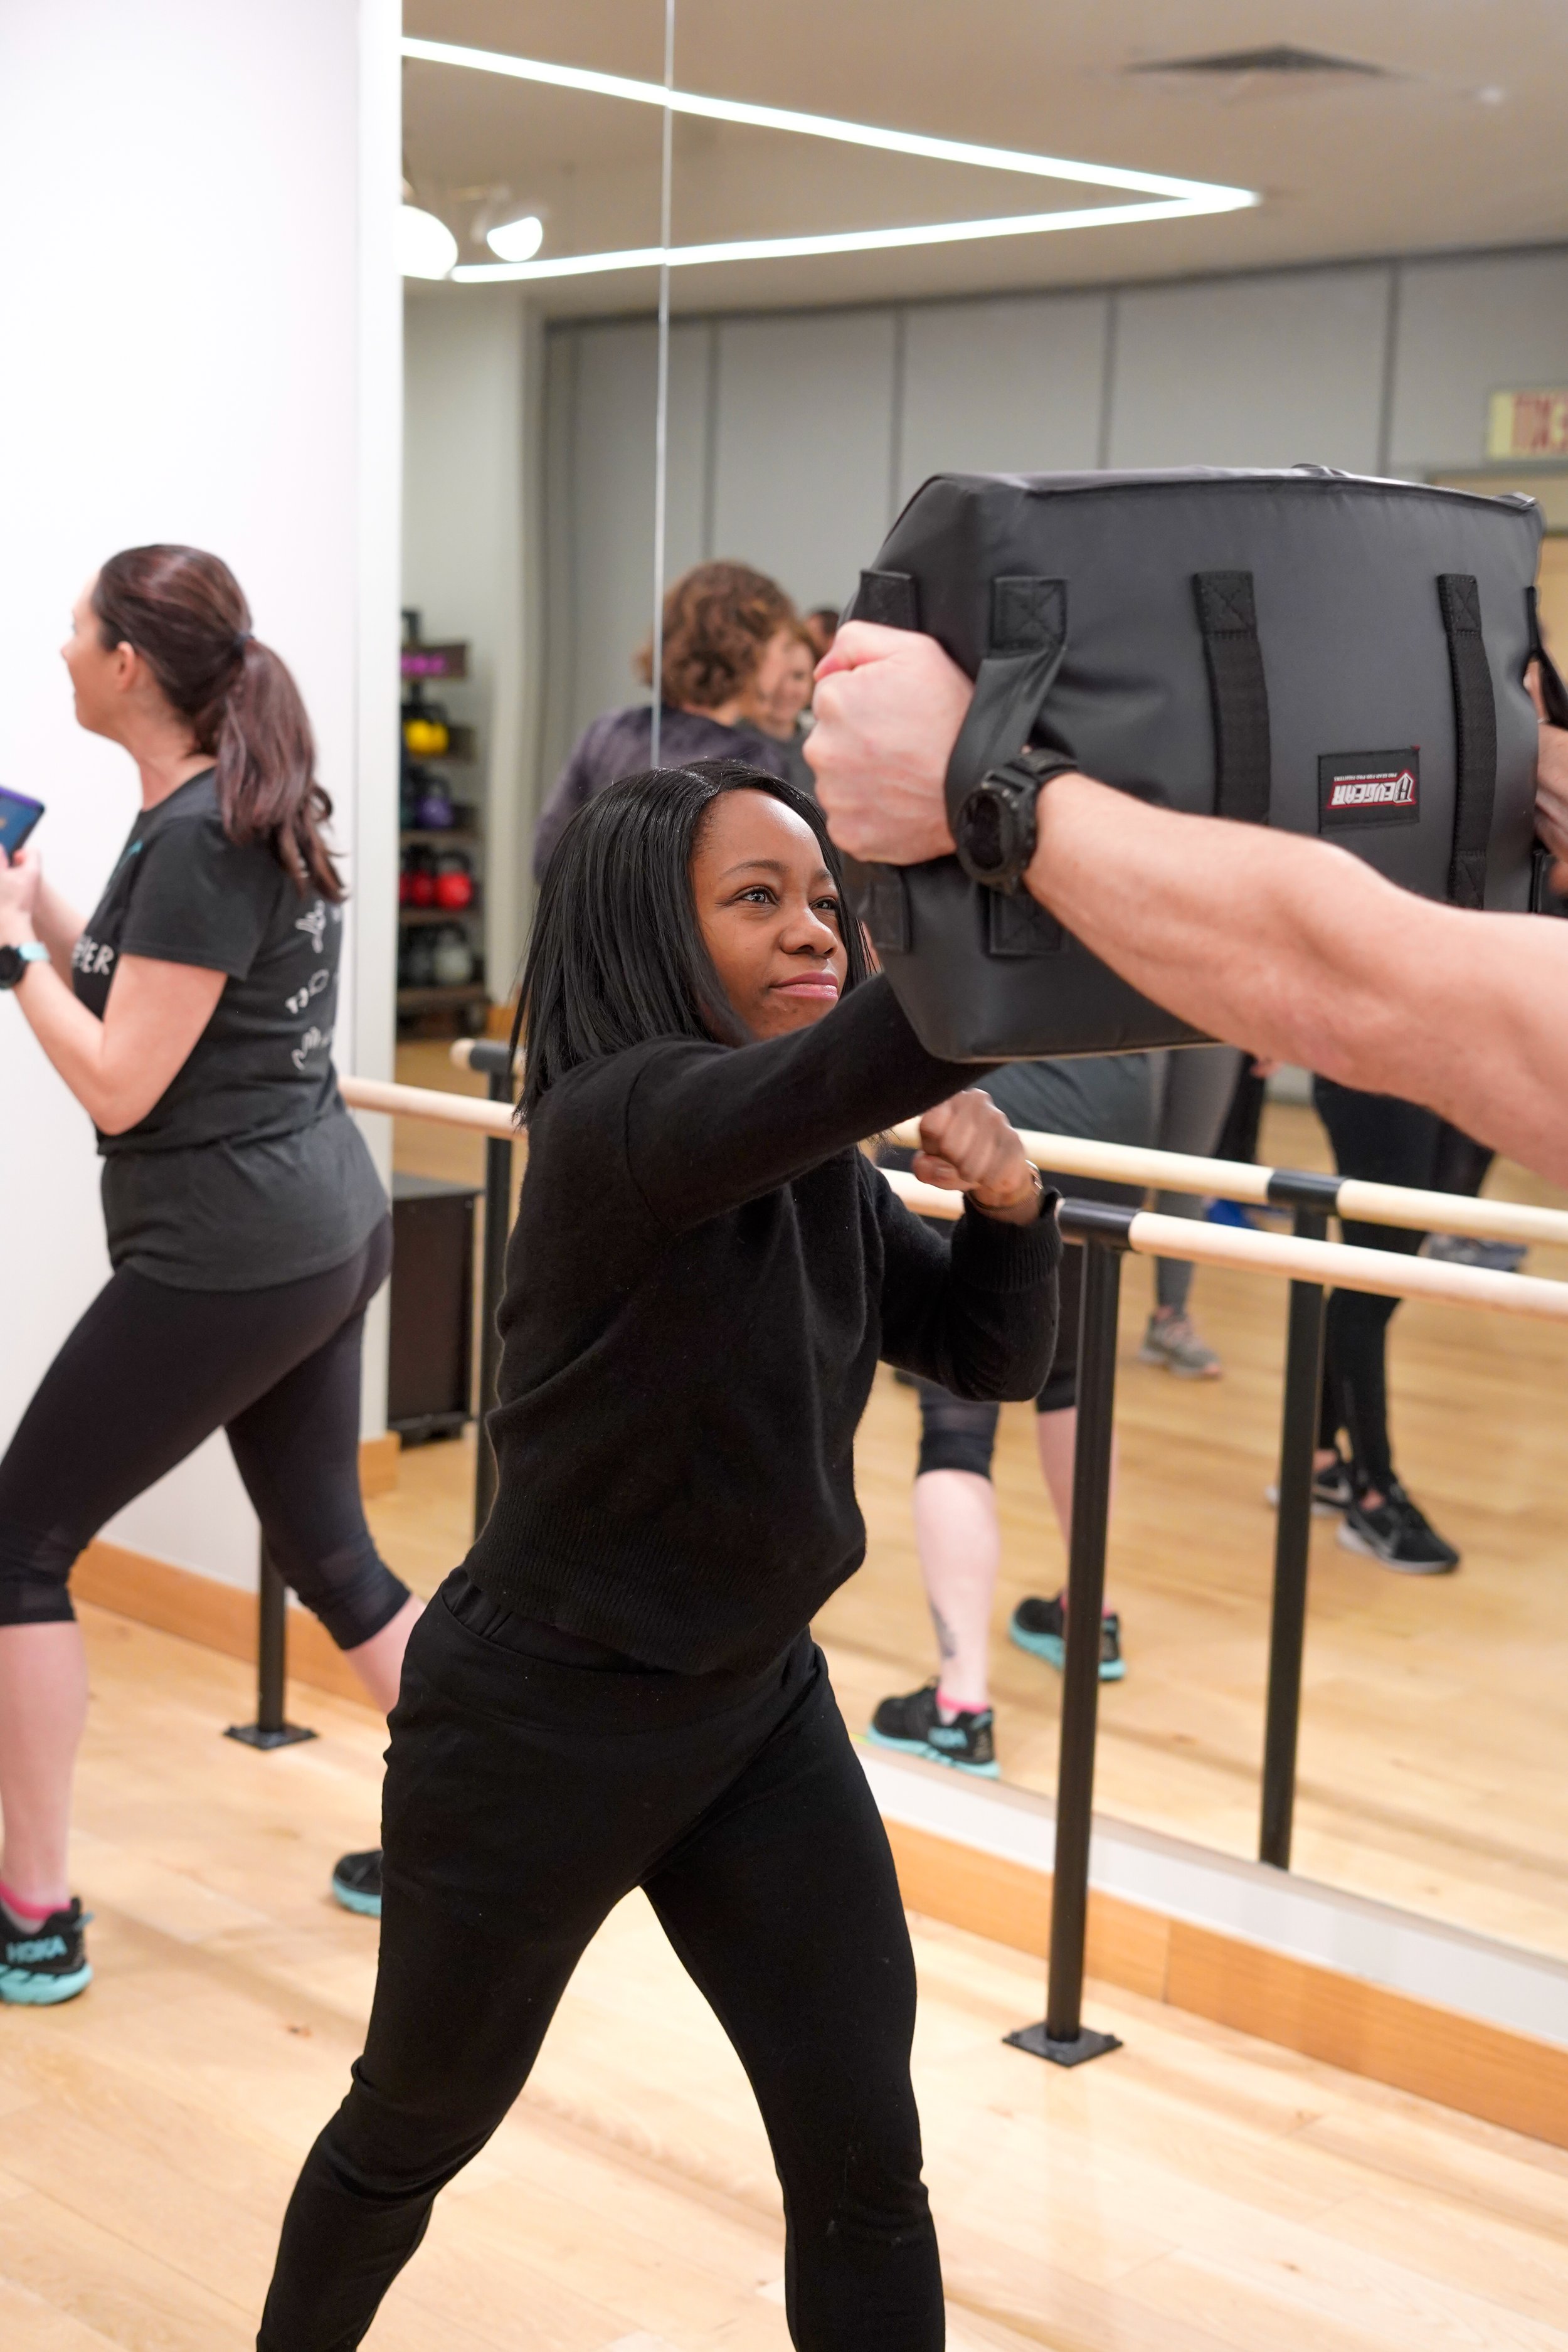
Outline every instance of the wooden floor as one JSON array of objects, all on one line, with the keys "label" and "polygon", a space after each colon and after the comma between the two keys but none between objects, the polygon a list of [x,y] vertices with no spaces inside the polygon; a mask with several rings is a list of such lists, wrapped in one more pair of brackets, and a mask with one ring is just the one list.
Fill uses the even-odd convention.
[{"label": "wooden floor", "polygon": [[[78,1864],[99,1979],[84,1999],[57,2011],[0,2011],[0,2341],[8,2352],[240,2352],[251,2344],[283,2207],[302,2153],[342,2092],[372,1990],[375,1929],[332,1906],[324,1887],[331,1857],[373,1833],[382,1735],[365,1710],[296,1690],[318,1742],[264,1758],[218,1737],[250,1696],[247,1669],[165,1635],[88,1609],[93,1705],[79,1785]],[[1068,2074],[1001,2046],[1003,2032],[1039,2012],[1037,1970],[1000,1947],[915,1921],[922,2000],[915,2064],[957,2352],[1568,2352],[1568,2156],[1124,1995],[1090,1988],[1090,2016],[1126,2037],[1124,2052]],[[782,2225],[767,2151],[740,2067],[637,1897],[613,1916],[574,1981],[531,2084],[492,2147],[440,2203],[430,2235],[366,2341],[384,2352],[788,2352],[781,2300]]]},{"label": "wooden floor", "polygon": [[[1565,1958],[1568,1951],[1568,1331],[1419,1303],[1400,1307],[1389,1346],[1396,1461],[1408,1486],[1466,1556],[1457,1577],[1407,1580],[1341,1550],[1331,1523],[1315,1527],[1295,1862],[1311,1876]],[[1152,1279],[1148,1264],[1129,1260],[1124,1286],[1118,1412],[1121,1466],[1111,1532],[1110,1597],[1123,1613],[1128,1679],[1102,1693],[1098,1800],[1104,1812],[1247,1855],[1255,1852],[1273,1517],[1263,1500],[1278,1442],[1285,1297],[1278,1282],[1205,1268],[1195,1279],[1194,1308],[1228,1369],[1219,1383],[1184,1383],[1135,1362]],[[819,1624],[851,1722],[864,1723],[879,1696],[923,1682],[936,1666],[916,1568],[908,1496],[917,1440],[914,1399],[882,1373],[862,1429],[857,1467],[870,1539],[867,1565],[826,1610]],[[993,1655],[1001,1760],[1006,1778],[1037,1790],[1054,1786],[1059,1685],[1054,1673],[1005,1643],[1005,1616],[1021,1594],[1058,1589],[1065,1563],[1035,1463],[1031,1410],[1006,1407],[996,1462],[1005,1550]],[[429,1591],[467,1547],[472,1481],[467,1448],[439,1445],[403,1455],[400,1491],[374,1507],[377,1532],[404,1573]],[[479,1146],[450,1131],[399,1121],[398,1162],[431,1174],[478,1174]],[[1324,1138],[1309,1110],[1271,1107],[1261,1156],[1279,1165],[1328,1166]],[[415,1046],[400,1055],[399,1074],[426,1086],[454,1081],[441,1047]],[[1563,1198],[1505,1165],[1488,1190],[1563,1205]],[[1537,1250],[1531,1270],[1568,1279],[1568,1250]]]}]

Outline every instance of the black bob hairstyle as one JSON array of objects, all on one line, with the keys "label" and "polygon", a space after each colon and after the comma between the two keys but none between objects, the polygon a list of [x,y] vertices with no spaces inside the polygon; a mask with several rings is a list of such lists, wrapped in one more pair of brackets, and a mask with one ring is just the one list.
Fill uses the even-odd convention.
[{"label": "black bob hairstyle", "polygon": [[522,1040],[526,1072],[519,1118],[525,1124],[550,1087],[580,1065],[666,1036],[740,1044],[745,1034],[729,1007],[701,937],[691,887],[691,863],[705,814],[721,794],[742,789],[766,793],[803,819],[815,834],[843,908],[847,990],[867,977],[868,966],[858,924],[849,910],[840,860],[816,802],[791,785],[738,761],[720,759],[632,775],[595,796],[566,826],[545,871],[532,927],[511,1038],[514,1057]]}]

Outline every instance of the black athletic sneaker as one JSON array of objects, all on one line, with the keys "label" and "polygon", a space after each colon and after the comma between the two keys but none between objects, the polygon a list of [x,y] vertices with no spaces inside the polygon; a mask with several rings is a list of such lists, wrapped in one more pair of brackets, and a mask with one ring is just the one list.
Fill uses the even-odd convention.
[{"label": "black athletic sneaker", "polygon": [[35,1924],[18,1927],[10,1914],[0,1907],[0,2002],[19,2005],[55,2005],[79,1996],[91,1981],[93,1972],[85,1954],[84,1927],[92,1915],[84,1913],[79,1898],[73,1897],[68,1906]]},{"label": "black athletic sneaker", "polygon": [[331,1892],[341,1906],[357,1914],[380,1918],[382,1910],[382,1849],[375,1849],[346,1854],[337,1862],[331,1878]]},{"label": "black athletic sneaker", "polygon": [[1394,1571],[1415,1575],[1435,1575],[1451,1572],[1459,1566],[1460,1553],[1435,1530],[1398,1482],[1391,1479],[1384,1501],[1373,1510],[1355,1501],[1346,1512],[1336,1539],[1343,1549],[1374,1559]]},{"label": "black athletic sneaker", "polygon": [[[1311,1485],[1311,1515],[1316,1517],[1339,1517],[1349,1510],[1355,1500],[1353,1482],[1350,1465],[1337,1452],[1333,1463],[1313,1471]],[[1266,1498],[1271,1507],[1278,1508],[1279,1492],[1278,1483],[1272,1481],[1266,1489]]]},{"label": "black athletic sneaker", "polygon": [[952,1723],[942,1721],[936,1698],[938,1685],[933,1681],[910,1696],[887,1697],[878,1707],[867,1735],[873,1744],[910,1753],[984,1777],[1000,1777],[994,1752],[993,1709],[957,1712]]},{"label": "black athletic sneaker", "polygon": [[[1065,1615],[1064,1594],[1048,1598],[1026,1597],[1016,1607],[1009,1623],[1009,1636],[1016,1645],[1061,1669],[1065,1661]],[[1116,1681],[1124,1677],[1125,1665],[1121,1652],[1120,1617],[1115,1612],[1105,1612],[1101,1621],[1100,1681]]]}]

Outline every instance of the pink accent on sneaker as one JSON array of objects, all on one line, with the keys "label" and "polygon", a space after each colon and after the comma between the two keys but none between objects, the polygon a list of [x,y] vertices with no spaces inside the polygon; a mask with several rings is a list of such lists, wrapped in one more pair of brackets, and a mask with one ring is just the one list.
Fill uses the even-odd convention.
[{"label": "pink accent on sneaker", "polygon": [[0,1902],[22,1924],[46,1921],[57,1910],[66,1907],[65,1904],[54,1905],[38,1905],[25,1900],[12,1891],[8,1885],[0,1880]]},{"label": "pink accent on sneaker", "polygon": [[960,1714],[973,1714],[985,1712],[985,1703],[974,1706],[953,1699],[942,1691],[939,1685],[935,1695],[937,1706],[943,1722],[951,1724]]}]

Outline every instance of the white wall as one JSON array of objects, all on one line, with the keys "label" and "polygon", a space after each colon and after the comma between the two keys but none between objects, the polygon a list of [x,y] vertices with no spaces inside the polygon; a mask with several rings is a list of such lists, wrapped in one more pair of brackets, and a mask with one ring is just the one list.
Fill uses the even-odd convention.
[{"label": "white wall", "polygon": [[[671,406],[680,458],[672,467],[669,574],[703,556],[739,556],[773,571],[802,604],[842,602],[904,499],[934,470],[1048,470],[1207,463],[1268,466],[1304,461],[1418,476],[1484,464],[1487,394],[1498,385],[1568,382],[1568,250],[1303,269],[1151,287],[683,322],[676,334],[690,353]],[[654,331],[635,320],[561,325],[548,334],[546,424],[551,520],[546,561],[546,708],[539,769],[545,786],[572,739],[597,710],[627,698],[626,651],[648,626]]]},{"label": "white wall", "polygon": [[405,308],[406,427],[404,453],[403,604],[420,611],[425,633],[433,639],[466,638],[470,644],[470,677],[466,685],[438,691],[454,714],[479,728],[486,824],[486,940],[491,995],[505,998],[518,960],[528,898],[529,814],[521,801],[531,715],[532,615],[525,596],[525,550],[536,519],[528,478],[538,331],[519,289],[411,290]]},{"label": "white wall", "polygon": [[[396,290],[389,209],[397,204],[396,8],[382,0],[272,0],[261,10],[211,6],[206,0],[76,0],[70,8],[9,6],[0,16],[0,218],[8,224],[5,294],[13,329],[0,381],[1,639],[7,649],[0,774],[50,804],[37,840],[54,880],[89,910],[137,805],[133,772],[122,754],[75,730],[57,650],[76,590],[107,552],[161,538],[211,546],[231,562],[252,602],[258,632],[289,659],[304,690],[355,884],[388,871],[384,834],[396,816],[390,732],[367,684],[384,657],[393,702],[396,578],[367,562],[360,536],[360,459],[395,442],[397,394]],[[7,1234],[0,1367],[0,1441],[8,1433],[49,1358],[106,1273],[88,1121],[47,1067],[16,1007],[0,1002],[0,1227]],[[121,1516],[110,1532],[130,1546],[240,1582],[255,1577],[255,1528],[220,1440]],[[352,933],[339,1057],[373,1067],[389,1003],[364,1003],[366,1054],[360,1055],[353,1024],[383,966],[387,931],[383,916]],[[361,226],[361,167],[376,169],[387,215]],[[396,478],[372,498],[374,530],[396,529]]]}]

